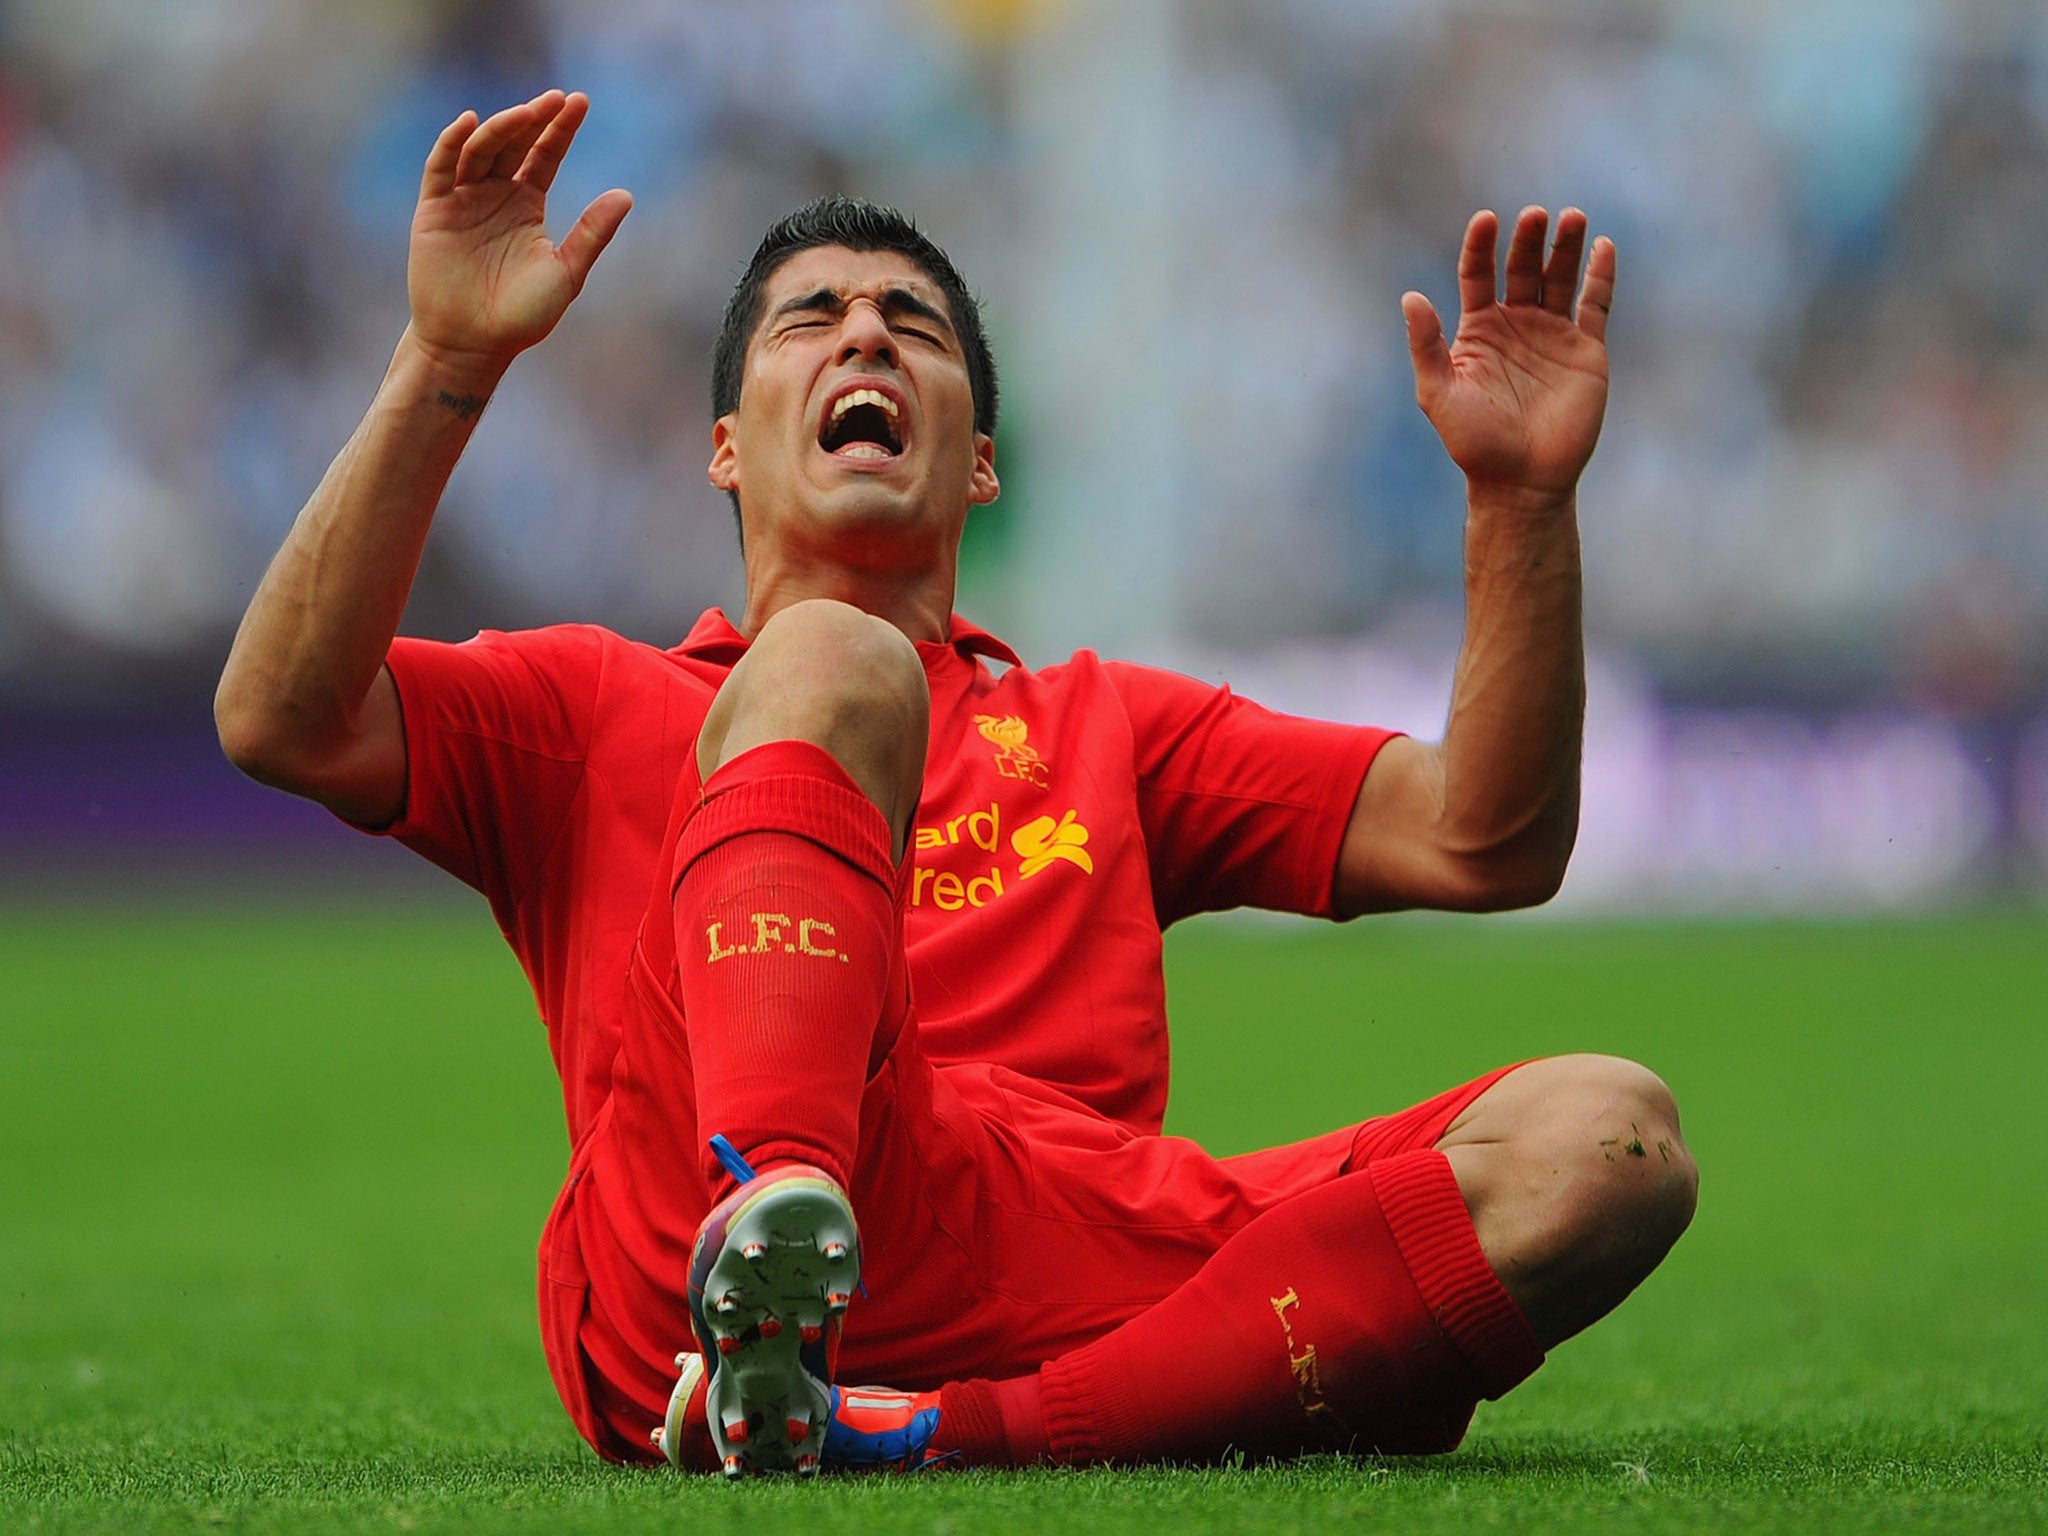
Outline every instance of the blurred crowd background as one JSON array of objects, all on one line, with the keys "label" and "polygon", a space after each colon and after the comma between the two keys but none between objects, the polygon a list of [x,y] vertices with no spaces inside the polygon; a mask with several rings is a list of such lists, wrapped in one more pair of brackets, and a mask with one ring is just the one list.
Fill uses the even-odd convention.
[{"label": "blurred crowd background", "polygon": [[972,521],[961,607],[1043,663],[1080,643],[1223,677],[1279,706],[1438,729],[1459,619],[1461,484],[1415,406],[1396,300],[1414,286],[1454,313],[1453,256],[1471,209],[1579,203],[1622,250],[1609,423],[1582,494],[1593,671],[1585,845],[1566,895],[1586,906],[1862,907],[2048,893],[2048,8],[2021,0],[555,0],[0,0],[0,803],[0,862],[46,865],[79,841],[152,846],[194,805],[192,842],[315,835],[213,783],[205,702],[246,597],[296,511],[361,414],[403,323],[406,230],[424,151],[445,121],[559,84],[589,91],[594,108],[552,199],[557,231],[604,186],[629,187],[638,205],[563,327],[509,377],[448,495],[407,624],[427,634],[588,618],[663,644],[741,588],[730,512],[708,485],[707,350],[725,295],[766,223],[814,193],[844,189],[903,205],[949,249],[982,296],[1004,374],[1003,499]]}]

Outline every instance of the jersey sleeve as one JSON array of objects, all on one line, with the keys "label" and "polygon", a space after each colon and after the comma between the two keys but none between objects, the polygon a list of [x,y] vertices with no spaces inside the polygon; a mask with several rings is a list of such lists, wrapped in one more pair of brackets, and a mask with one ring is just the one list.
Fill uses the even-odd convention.
[{"label": "jersey sleeve", "polygon": [[1330,914],[1338,851],[1366,771],[1379,750],[1396,732],[1281,715],[1218,687],[1175,673],[1123,663],[1104,663],[1132,723],[1139,812],[1150,858],[1155,902],[1162,926],[1195,913],[1244,906],[1322,916]]},{"label": "jersey sleeve", "polygon": [[401,700],[407,749],[407,793],[402,816],[383,831],[483,893],[505,927],[566,823],[584,775],[604,656],[602,632],[583,625],[518,632],[485,631],[460,645],[400,637],[386,658]]}]

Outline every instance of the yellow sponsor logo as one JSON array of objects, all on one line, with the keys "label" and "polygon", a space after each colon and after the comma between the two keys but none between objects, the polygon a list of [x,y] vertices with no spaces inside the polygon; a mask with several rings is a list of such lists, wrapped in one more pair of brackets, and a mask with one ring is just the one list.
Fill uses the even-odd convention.
[{"label": "yellow sponsor logo", "polygon": [[[1086,847],[1090,834],[1071,808],[1059,819],[1042,815],[1013,830],[1007,843],[1019,862],[1009,870],[992,857],[979,873],[920,866],[914,873],[911,897],[912,906],[933,905],[946,912],[981,907],[1006,894],[1009,882],[1031,878],[1056,862],[1067,862],[1092,875],[1095,865]],[[964,846],[995,857],[1004,848],[1002,809],[997,801],[985,808],[955,816],[939,823],[914,828],[914,847],[923,854]]]},{"label": "yellow sponsor logo", "polygon": [[1049,787],[1050,769],[1037,749],[1027,744],[1028,726],[1022,718],[1013,714],[1004,716],[978,715],[972,717],[980,732],[996,749],[994,760],[997,771],[1003,775],[1040,788]]},{"label": "yellow sponsor logo", "polygon": [[1056,823],[1051,816],[1041,816],[1020,828],[1012,835],[1012,846],[1022,860],[1019,867],[1019,876],[1028,878],[1058,860],[1065,860],[1092,874],[1093,862],[1085,847],[1089,837],[1086,827],[1077,821],[1076,812],[1070,809]]}]

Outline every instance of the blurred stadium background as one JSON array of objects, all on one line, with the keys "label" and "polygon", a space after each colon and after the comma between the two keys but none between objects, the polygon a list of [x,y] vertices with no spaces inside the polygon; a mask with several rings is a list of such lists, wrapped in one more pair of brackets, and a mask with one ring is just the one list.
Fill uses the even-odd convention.
[{"label": "blurred stadium background", "polygon": [[1437,730],[1458,628],[1460,485],[1413,403],[1396,299],[1412,285],[1452,308],[1451,260],[1471,208],[1579,202],[1623,252],[1610,421],[1582,495],[1593,672],[1585,830],[1563,910],[1862,911],[2048,897],[2048,11],[2029,0],[1588,0],[1542,5],[1490,0],[0,0],[0,872],[10,885],[280,865],[410,879],[412,862],[236,779],[213,748],[207,701],[234,622],[290,519],[365,406],[404,320],[404,240],[421,158],[440,124],[562,83],[595,103],[553,199],[558,230],[596,190],[624,184],[639,206],[558,335],[513,372],[458,476],[429,550],[407,628],[434,635],[584,618],[668,644],[703,606],[740,597],[730,515],[705,483],[707,347],[728,287],[768,220],[818,191],[851,189],[914,211],[983,292],[1005,375],[1004,498],[971,526],[962,607],[1042,663],[1081,643],[1218,677],[1282,708]]}]

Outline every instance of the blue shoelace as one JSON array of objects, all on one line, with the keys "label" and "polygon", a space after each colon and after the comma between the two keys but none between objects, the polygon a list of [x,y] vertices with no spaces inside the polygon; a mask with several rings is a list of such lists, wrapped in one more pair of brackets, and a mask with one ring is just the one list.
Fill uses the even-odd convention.
[{"label": "blue shoelace", "polygon": [[714,1134],[708,1138],[708,1143],[720,1163],[735,1180],[743,1184],[753,1181],[759,1175],[723,1134]]}]

